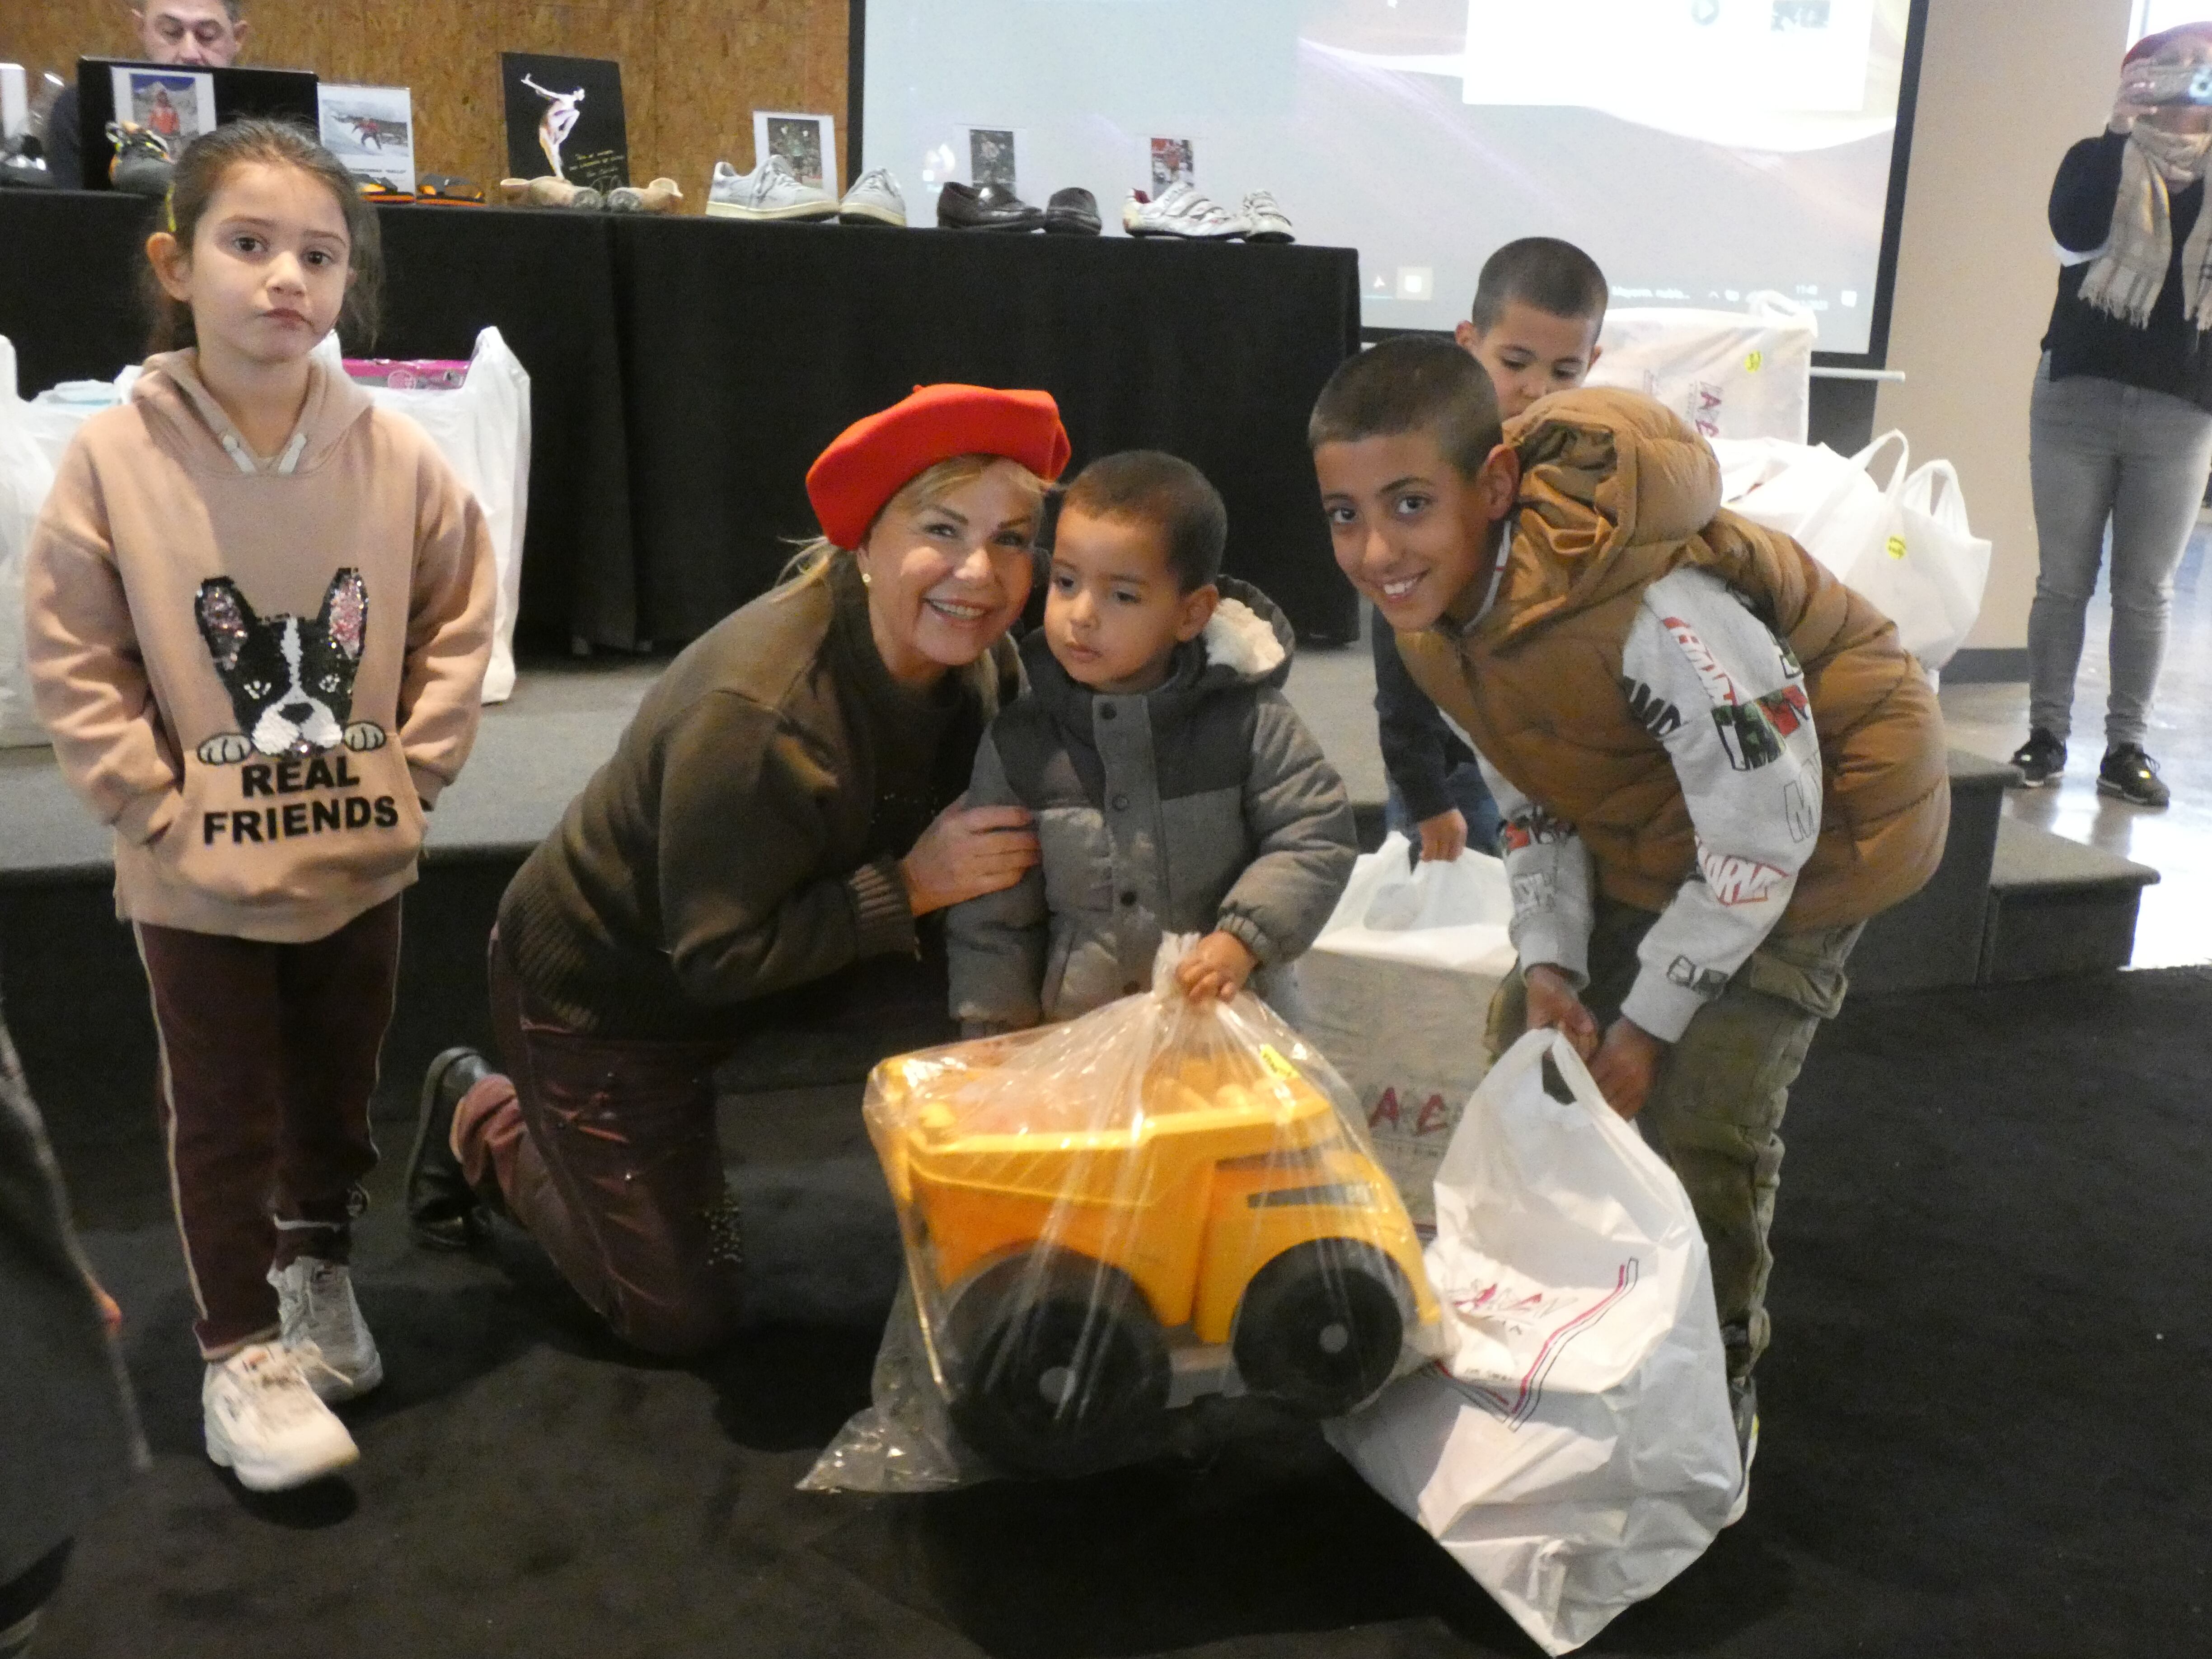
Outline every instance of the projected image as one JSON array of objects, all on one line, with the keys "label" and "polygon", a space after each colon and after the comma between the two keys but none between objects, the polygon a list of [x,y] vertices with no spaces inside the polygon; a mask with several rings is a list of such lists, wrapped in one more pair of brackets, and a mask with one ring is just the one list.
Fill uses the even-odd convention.
[{"label": "projected image", "polygon": [[1814,309],[1826,350],[1850,355],[1869,349],[1910,0],[1186,0],[1173,7],[972,0],[951,14],[922,0],[872,0],[866,15],[867,161],[941,179],[933,159],[968,136],[945,122],[949,109],[990,107],[1022,129],[1024,172],[1092,189],[1103,203],[1196,170],[1160,134],[1201,135],[1206,194],[1231,204],[1249,190],[1273,191],[1304,242],[1358,248],[1368,325],[1448,329],[1464,316],[1482,260],[1503,241],[1534,234],[1568,237],[1606,269],[1618,304],[1739,307],[1753,290],[1775,289]]},{"label": "projected image", "polygon": [[[1358,236],[1370,325],[1440,327],[1461,313],[1486,250],[1518,234],[1561,234],[1587,248],[1607,271],[1617,303],[1730,306],[1762,288],[1783,292],[1815,311],[1825,350],[1863,352],[1869,342],[1907,11],[1904,0],[1316,0],[1305,6],[1298,38],[1299,118],[1346,125],[1426,150],[1437,165],[1425,179],[1368,175]],[[1422,210],[1441,173],[1465,191],[1466,215],[1447,221]],[[1438,268],[1436,292],[1413,299],[1398,273],[1418,264]],[[1324,200],[1354,186],[1318,145]]]}]

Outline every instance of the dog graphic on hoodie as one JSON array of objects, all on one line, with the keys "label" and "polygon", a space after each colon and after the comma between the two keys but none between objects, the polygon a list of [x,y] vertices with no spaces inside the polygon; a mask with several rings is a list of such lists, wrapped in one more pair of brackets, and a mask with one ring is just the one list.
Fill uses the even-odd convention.
[{"label": "dog graphic on hoodie", "polygon": [[241,728],[206,738],[196,750],[207,765],[228,765],[256,755],[302,759],[340,746],[361,752],[383,747],[387,737],[380,726],[368,721],[349,723],[355,677],[365,643],[368,600],[365,584],[357,568],[342,568],[334,574],[317,616],[311,619],[283,613],[259,617],[234,580],[224,575],[202,582],[194,605],[199,628]]}]

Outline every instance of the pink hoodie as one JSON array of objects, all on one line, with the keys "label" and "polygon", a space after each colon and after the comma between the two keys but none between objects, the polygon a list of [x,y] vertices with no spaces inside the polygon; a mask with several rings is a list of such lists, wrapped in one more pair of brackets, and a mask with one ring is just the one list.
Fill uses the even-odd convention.
[{"label": "pink hoodie", "polygon": [[68,779],[114,834],[118,914],[155,925],[283,943],[319,939],[414,881],[426,808],[458,771],[472,744],[490,642],[495,577],[481,509],[416,426],[374,408],[363,391],[317,362],[298,428],[274,461],[256,459],[197,376],[195,352],[151,358],[128,404],[88,421],[65,455],[27,553],[24,611],[33,696]]}]

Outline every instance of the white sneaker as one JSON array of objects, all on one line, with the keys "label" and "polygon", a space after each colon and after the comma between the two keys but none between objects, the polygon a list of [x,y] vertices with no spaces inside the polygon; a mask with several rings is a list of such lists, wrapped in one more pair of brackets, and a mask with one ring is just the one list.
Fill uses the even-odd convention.
[{"label": "white sneaker", "polygon": [[344,1425],[316,1395],[305,1372],[323,1363],[312,1345],[300,1349],[258,1343],[206,1368],[203,1387],[204,1431],[207,1455],[217,1466],[233,1468],[242,1486],[257,1492],[281,1491],[305,1484],[358,1461],[358,1449]]},{"label": "white sneaker", "polygon": [[384,1376],[380,1355],[359,1308],[346,1265],[302,1256],[283,1269],[270,1271],[267,1280],[278,1291],[283,1345],[288,1348],[315,1347],[321,1364],[309,1369],[311,1385],[319,1397],[328,1403],[353,1399],[379,1386]]},{"label": "white sneaker", "polygon": [[823,189],[800,182],[783,157],[770,153],[749,174],[738,174],[726,161],[717,161],[705,210],[708,215],[752,220],[820,220],[836,216],[839,204]]},{"label": "white sneaker", "polygon": [[1247,234],[1244,222],[1197,191],[1188,182],[1176,182],[1154,200],[1141,191],[1133,191],[1121,212],[1125,231],[1134,237],[1164,235],[1194,240],[1228,240]]},{"label": "white sneaker", "polygon": [[1245,223],[1245,239],[1253,242],[1287,243],[1295,240],[1291,223],[1269,191],[1261,190],[1248,193],[1243,199],[1238,216]]},{"label": "white sneaker", "polygon": [[902,195],[890,171],[878,167],[862,175],[847,192],[837,210],[841,222],[872,222],[902,228],[908,224]]}]

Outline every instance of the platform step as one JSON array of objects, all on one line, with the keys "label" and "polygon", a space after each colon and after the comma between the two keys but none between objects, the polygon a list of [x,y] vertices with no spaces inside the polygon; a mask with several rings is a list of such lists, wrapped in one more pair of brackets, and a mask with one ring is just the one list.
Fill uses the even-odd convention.
[{"label": "platform step", "polygon": [[1979,981],[1988,985],[2124,968],[2131,958],[2142,890],[2160,879],[2155,870],[2104,850],[2076,842],[2008,817],[1999,822],[1984,932]]}]

